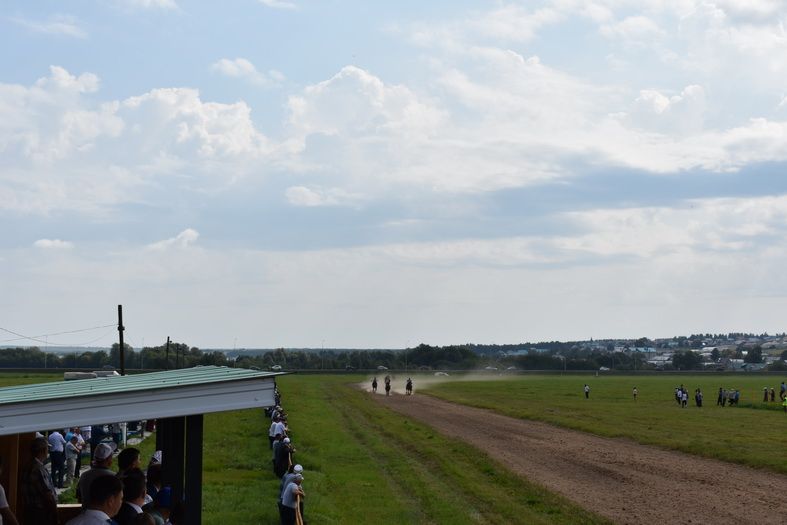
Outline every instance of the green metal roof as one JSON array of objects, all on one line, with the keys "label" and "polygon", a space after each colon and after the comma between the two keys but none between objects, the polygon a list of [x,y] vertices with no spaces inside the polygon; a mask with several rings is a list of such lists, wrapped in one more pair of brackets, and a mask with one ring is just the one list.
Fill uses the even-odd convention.
[{"label": "green metal roof", "polygon": [[215,366],[199,366],[192,368],[127,375],[44,383],[0,388],[0,405],[22,402],[41,401],[107,394],[124,393],[217,383],[257,379],[282,375],[282,372],[265,372],[246,369]]}]

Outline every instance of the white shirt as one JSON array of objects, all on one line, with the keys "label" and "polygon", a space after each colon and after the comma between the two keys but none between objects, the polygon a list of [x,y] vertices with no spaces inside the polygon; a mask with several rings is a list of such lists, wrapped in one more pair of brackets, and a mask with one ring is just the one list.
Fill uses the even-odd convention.
[{"label": "white shirt", "polygon": [[49,435],[48,440],[50,447],[50,451],[55,452],[63,452],[66,442],[63,436],[58,431],[54,431]]},{"label": "white shirt", "polygon": [[110,517],[102,511],[93,509],[86,509],[78,516],[66,522],[66,525],[107,525],[110,521]]}]

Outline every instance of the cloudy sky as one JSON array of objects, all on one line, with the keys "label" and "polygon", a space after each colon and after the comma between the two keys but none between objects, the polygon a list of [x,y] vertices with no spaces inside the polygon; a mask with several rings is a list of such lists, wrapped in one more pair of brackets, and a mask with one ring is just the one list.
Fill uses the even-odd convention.
[{"label": "cloudy sky", "polygon": [[[127,340],[134,346],[159,344],[168,337],[202,347],[401,347],[418,344],[489,343],[617,337],[658,337],[701,332],[786,331],[787,283],[787,4],[779,0],[546,0],[538,2],[241,0],[232,2],[177,0],[77,0],[69,2],[10,0],[0,19],[0,166],[0,328],[35,336],[111,324],[123,303]],[[111,329],[43,337],[53,344],[110,344],[117,335]],[[5,332],[0,344],[26,343]]]}]

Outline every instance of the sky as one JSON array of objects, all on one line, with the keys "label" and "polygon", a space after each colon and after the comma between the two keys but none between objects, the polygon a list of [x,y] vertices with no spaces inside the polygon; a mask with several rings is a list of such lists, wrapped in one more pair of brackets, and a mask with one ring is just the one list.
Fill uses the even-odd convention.
[{"label": "sky", "polygon": [[783,332],[787,296],[787,4],[779,0],[549,0],[528,2],[240,0],[228,3],[179,0],[75,0],[70,2],[9,0],[0,20],[0,344],[109,345],[116,339],[117,305],[123,304],[126,341],[136,348],[161,344],[168,338],[203,348],[401,348],[420,344],[505,343],[739,332]]}]

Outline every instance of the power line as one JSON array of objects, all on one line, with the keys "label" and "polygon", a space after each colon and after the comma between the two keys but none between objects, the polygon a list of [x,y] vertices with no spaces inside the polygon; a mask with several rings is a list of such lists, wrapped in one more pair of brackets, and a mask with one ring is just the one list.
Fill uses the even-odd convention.
[{"label": "power line", "polygon": [[111,331],[106,333],[98,338],[86,343],[54,343],[40,338],[45,337],[85,332],[104,328],[115,327],[115,324],[106,325],[81,329],[48,334],[43,334],[35,336],[27,336],[5,328],[0,327],[0,330],[16,336],[17,338],[0,341],[0,343],[24,340],[29,340],[53,346],[83,346],[99,340],[107,336]]}]

